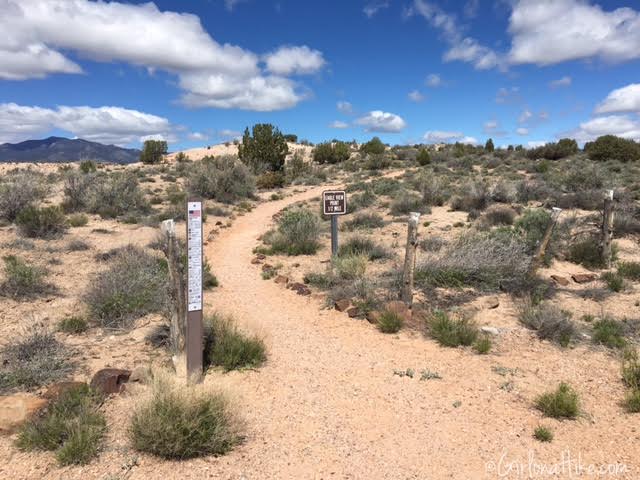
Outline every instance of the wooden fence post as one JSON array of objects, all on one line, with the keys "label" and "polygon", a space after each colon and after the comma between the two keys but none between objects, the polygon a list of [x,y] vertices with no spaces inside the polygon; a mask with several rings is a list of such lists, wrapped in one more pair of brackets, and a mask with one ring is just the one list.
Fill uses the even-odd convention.
[{"label": "wooden fence post", "polygon": [[552,210],[551,217],[550,221],[546,228],[545,232],[541,241],[536,251],[532,264],[532,272],[535,272],[544,261],[544,257],[548,246],[552,237],[554,229],[558,221],[560,215],[562,211],[562,209],[555,207]]},{"label": "wooden fence post", "polygon": [[420,213],[416,212],[411,212],[409,217],[408,226],[408,231],[403,272],[402,281],[401,300],[409,307],[411,307],[413,299],[414,273],[415,267],[416,250],[418,243],[417,239],[418,235],[418,225],[420,217]]},{"label": "wooden fence post", "polygon": [[170,337],[172,353],[172,358],[177,375],[181,378],[187,379],[187,362],[185,349],[186,345],[186,300],[185,269],[180,257],[180,252],[178,243],[175,232],[175,225],[173,220],[167,220],[162,222],[161,229],[168,266],[170,281],[170,290],[172,303],[171,309]]},{"label": "wooden fence post", "polygon": [[605,194],[603,212],[603,218],[601,236],[601,247],[602,259],[607,268],[611,268],[612,256],[612,242],[614,227],[614,205],[613,201],[614,191],[609,189]]}]

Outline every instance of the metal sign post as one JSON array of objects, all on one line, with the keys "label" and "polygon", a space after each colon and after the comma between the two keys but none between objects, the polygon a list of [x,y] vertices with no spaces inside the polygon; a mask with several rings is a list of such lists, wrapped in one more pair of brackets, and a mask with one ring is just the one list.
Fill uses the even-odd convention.
[{"label": "metal sign post", "polygon": [[343,215],[347,213],[346,192],[334,190],[332,191],[323,191],[323,214],[331,216],[331,234],[332,256],[338,255],[338,216]]},{"label": "metal sign post", "polygon": [[187,203],[187,307],[186,341],[186,358],[188,378],[193,381],[199,381],[202,375],[203,369],[203,287],[202,283],[203,275],[203,240],[202,217],[202,201],[198,199],[189,199]]}]

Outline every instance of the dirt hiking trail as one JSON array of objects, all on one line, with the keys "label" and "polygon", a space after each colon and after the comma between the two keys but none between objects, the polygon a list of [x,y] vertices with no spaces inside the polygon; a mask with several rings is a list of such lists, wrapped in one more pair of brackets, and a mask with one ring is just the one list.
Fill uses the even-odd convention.
[{"label": "dirt hiking trail", "polygon": [[[638,430],[617,413],[615,405],[598,407],[597,396],[620,396],[619,386],[592,383],[591,390],[583,392],[585,408],[598,416],[598,426],[588,419],[563,423],[553,444],[540,444],[531,438],[532,431],[540,422],[540,416],[531,406],[533,396],[565,379],[587,384],[597,377],[588,362],[580,363],[581,352],[563,353],[554,347],[534,345],[527,332],[513,332],[511,342],[521,343],[515,356],[512,344],[484,357],[463,349],[446,349],[414,332],[384,336],[366,321],[349,319],[344,313],[321,308],[321,299],[300,296],[260,276],[260,266],[250,264],[258,237],[268,229],[273,215],[292,203],[317,197],[327,187],[316,187],[281,200],[262,204],[238,219],[205,247],[206,255],[222,285],[208,296],[207,308],[233,315],[241,325],[264,336],[268,347],[268,363],[258,370],[209,375],[205,381],[228,388],[247,425],[247,442],[225,457],[190,461],[177,467],[142,465],[133,472],[132,479],[166,470],[165,478],[211,478],[282,479],[331,478],[376,479],[463,479],[498,478],[501,458],[506,470],[511,462],[527,463],[533,454],[537,463],[556,464],[562,460],[563,451],[582,458],[582,462],[596,465],[620,461],[633,468]],[[509,379],[491,372],[498,363],[514,370],[514,391],[499,387]],[[607,429],[607,437],[597,444],[581,440],[585,429]],[[420,380],[420,370],[437,371],[443,379]],[[394,376],[394,370],[414,369],[414,378]],[[501,478],[527,478],[507,474]]]}]

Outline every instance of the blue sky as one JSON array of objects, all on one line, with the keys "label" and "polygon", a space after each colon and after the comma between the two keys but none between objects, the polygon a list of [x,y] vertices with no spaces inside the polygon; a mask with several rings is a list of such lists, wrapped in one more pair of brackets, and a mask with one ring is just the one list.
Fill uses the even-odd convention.
[{"label": "blue sky", "polygon": [[640,140],[640,7],[633,2],[572,0],[471,0],[464,1],[390,0],[311,1],[293,0],[198,0],[108,3],[83,0],[4,0],[0,28],[8,34],[0,38],[0,144],[55,134],[138,147],[145,138],[166,138],[172,150],[222,142],[258,121],[276,124],[281,130],[315,142],[333,138],[365,140],[375,135],[392,144],[446,141],[481,142],[491,136],[497,145],[519,144],[532,145],[567,135],[584,142],[607,132]]}]

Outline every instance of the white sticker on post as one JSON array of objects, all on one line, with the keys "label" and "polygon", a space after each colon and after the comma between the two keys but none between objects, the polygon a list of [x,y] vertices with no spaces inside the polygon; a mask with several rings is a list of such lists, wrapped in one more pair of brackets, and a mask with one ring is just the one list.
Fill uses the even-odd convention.
[{"label": "white sticker on post", "polygon": [[203,263],[202,250],[202,202],[188,202],[187,209],[187,238],[187,243],[188,297],[187,301],[189,312],[198,311],[202,310],[202,267]]}]

